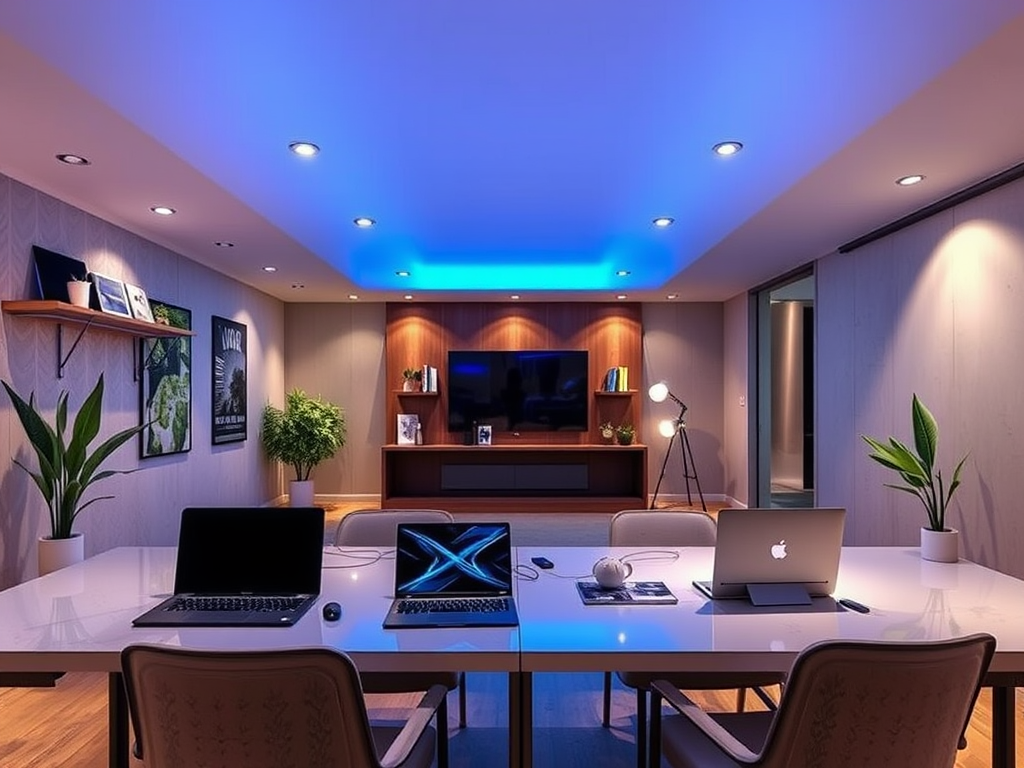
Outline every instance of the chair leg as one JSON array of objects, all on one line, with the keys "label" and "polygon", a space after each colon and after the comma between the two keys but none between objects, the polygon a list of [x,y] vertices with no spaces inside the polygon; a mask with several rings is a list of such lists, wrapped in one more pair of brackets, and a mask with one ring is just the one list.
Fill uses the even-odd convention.
[{"label": "chair leg", "polygon": [[648,727],[647,704],[647,692],[641,688],[637,688],[637,716],[636,733],[637,755],[637,768],[646,768],[648,755]]},{"label": "chair leg", "polygon": [[745,711],[746,693],[746,688],[741,687],[737,691],[737,696],[736,711],[741,713]]},{"label": "chair leg", "polygon": [[459,701],[459,728],[465,728],[467,721],[466,713],[467,709],[466,677],[465,672],[461,672],[459,676],[459,689],[458,693]]},{"label": "chair leg", "polygon": [[604,671],[603,704],[603,713],[602,726],[606,728],[610,727],[611,694],[612,680],[612,672]]},{"label": "chair leg", "polygon": [[436,712],[436,723],[435,721],[437,736],[436,748],[437,756],[437,768],[448,768],[449,762],[448,706],[447,705],[447,695],[442,700]]}]

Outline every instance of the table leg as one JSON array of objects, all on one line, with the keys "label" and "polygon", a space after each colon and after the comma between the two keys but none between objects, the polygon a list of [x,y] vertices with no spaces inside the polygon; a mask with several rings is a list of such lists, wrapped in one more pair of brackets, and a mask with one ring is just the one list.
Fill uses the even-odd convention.
[{"label": "table leg", "polygon": [[527,672],[509,673],[509,768],[532,768],[532,673]]},{"label": "table leg", "polygon": [[1011,686],[992,686],[992,764],[994,768],[1012,768],[1016,765],[1015,754],[1015,688]]},{"label": "table leg", "polygon": [[108,713],[109,749],[108,763],[111,768],[129,768],[129,719],[127,703],[123,681],[121,673],[111,672],[108,676]]}]

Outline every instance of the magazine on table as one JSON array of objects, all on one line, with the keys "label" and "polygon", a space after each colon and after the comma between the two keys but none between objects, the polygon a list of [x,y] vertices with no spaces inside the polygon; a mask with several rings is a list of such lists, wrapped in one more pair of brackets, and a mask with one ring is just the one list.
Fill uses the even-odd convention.
[{"label": "magazine on table", "polygon": [[599,585],[595,580],[582,580],[575,583],[584,605],[613,604],[677,604],[677,599],[663,581],[627,581],[622,586],[614,588],[606,588]]}]

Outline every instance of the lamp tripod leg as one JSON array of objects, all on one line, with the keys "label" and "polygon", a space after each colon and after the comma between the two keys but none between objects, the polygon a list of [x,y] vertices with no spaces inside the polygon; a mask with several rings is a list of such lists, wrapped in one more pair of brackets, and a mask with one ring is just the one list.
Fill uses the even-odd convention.
[{"label": "lamp tripod leg", "polygon": [[671,453],[674,440],[669,442],[663,462],[653,496],[650,503],[649,509],[656,509],[656,502],[661,485],[665,475],[668,461]]},{"label": "lamp tripod leg", "polygon": [[683,473],[686,480],[686,484],[688,500],[688,504],[692,506],[692,499],[690,493],[690,479],[694,479],[703,511],[707,514],[707,509],[697,473],[695,463],[685,427],[679,430],[681,445],[681,450],[683,457]]}]

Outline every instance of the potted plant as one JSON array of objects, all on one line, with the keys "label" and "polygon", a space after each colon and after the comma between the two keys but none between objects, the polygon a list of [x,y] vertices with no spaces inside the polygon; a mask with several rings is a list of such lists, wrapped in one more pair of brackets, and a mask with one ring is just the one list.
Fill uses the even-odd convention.
[{"label": "potted plant", "polygon": [[935,470],[938,436],[937,421],[915,393],[912,399],[912,418],[915,452],[895,437],[888,438],[888,443],[866,436],[861,436],[873,450],[868,456],[883,466],[896,471],[904,484],[886,484],[886,486],[915,495],[920,499],[925,508],[928,524],[922,528],[921,548],[924,559],[955,563],[958,557],[958,532],[946,526],[946,513],[950,501],[960,484],[960,476],[967,454],[957,463],[947,487],[940,470]]},{"label": "potted plant", "polygon": [[321,462],[332,457],[346,442],[346,425],[343,412],[338,406],[309,396],[299,389],[293,389],[286,397],[285,409],[281,410],[269,404],[264,409],[262,417],[262,441],[268,457],[291,466],[295,472],[295,479],[289,483],[289,501],[291,506],[311,506],[314,501],[314,488],[309,476],[313,468]]},{"label": "potted plant", "polygon": [[629,424],[621,424],[615,428],[615,433],[616,439],[619,445],[627,446],[632,444],[636,433],[635,427]]},{"label": "potted plant", "polygon": [[605,422],[599,425],[599,430],[602,437],[606,440],[612,440],[615,436],[615,429],[611,422]]},{"label": "potted plant", "polygon": [[73,532],[74,521],[86,507],[113,496],[99,496],[83,502],[83,495],[91,485],[115,474],[126,474],[135,470],[100,470],[103,463],[122,445],[140,432],[145,425],[128,428],[103,441],[90,452],[90,444],[96,439],[101,427],[104,381],[103,374],[74,417],[70,440],[65,435],[68,419],[68,391],[61,391],[58,397],[54,426],[47,422],[37,408],[33,392],[27,402],[15,392],[7,382],[2,382],[35,453],[39,469],[36,473],[16,459],[15,464],[29,474],[39,489],[49,509],[51,535],[39,540],[39,571],[41,575],[82,559],[84,555],[84,540],[81,533]]},{"label": "potted plant", "polygon": [[88,308],[90,304],[90,297],[91,283],[86,280],[82,280],[74,276],[67,282],[67,287],[70,304],[80,307]]},{"label": "potted plant", "polygon": [[422,379],[422,373],[421,369],[407,368],[403,372],[403,391],[418,391],[421,385]]}]

